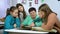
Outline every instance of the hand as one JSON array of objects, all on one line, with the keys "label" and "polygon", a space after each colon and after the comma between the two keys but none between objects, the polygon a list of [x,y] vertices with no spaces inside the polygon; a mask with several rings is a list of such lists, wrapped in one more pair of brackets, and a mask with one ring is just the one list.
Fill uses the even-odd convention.
[{"label": "hand", "polygon": [[43,23],[42,26],[45,26],[45,23]]},{"label": "hand", "polygon": [[25,25],[23,25],[21,23],[20,28],[21,28]]},{"label": "hand", "polygon": [[30,26],[32,27],[36,25],[34,24],[33,22]]},{"label": "hand", "polygon": [[14,24],[15,29],[16,28],[16,24]]},{"label": "hand", "polygon": [[42,26],[43,29],[48,30],[50,30],[53,29],[48,26],[44,24],[46,23],[43,23]]},{"label": "hand", "polygon": [[42,28],[46,25],[43,23],[42,26]]},{"label": "hand", "polygon": [[18,16],[15,17],[18,18]]},{"label": "hand", "polygon": [[46,27],[44,26],[46,26],[44,22],[41,27],[44,29],[46,29]]}]

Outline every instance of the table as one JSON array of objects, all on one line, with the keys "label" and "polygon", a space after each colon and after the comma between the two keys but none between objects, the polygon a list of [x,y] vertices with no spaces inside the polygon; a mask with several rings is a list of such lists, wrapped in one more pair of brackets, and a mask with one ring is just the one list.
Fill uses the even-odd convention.
[{"label": "table", "polygon": [[27,30],[23,30],[11,29],[5,29],[7,30],[3,30],[7,32],[19,33],[30,33],[30,34],[32,33],[35,34],[33,33],[38,34],[46,34],[50,32],[41,32],[37,31]]}]

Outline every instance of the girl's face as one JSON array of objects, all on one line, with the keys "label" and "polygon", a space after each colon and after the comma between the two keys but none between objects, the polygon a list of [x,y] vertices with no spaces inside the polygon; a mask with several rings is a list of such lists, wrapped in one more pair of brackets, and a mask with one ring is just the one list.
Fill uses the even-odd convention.
[{"label": "girl's face", "polygon": [[15,18],[16,17],[18,16],[18,9],[17,9],[13,11],[12,14]]},{"label": "girl's face", "polygon": [[19,6],[18,9],[18,10],[22,12],[23,10],[23,6]]},{"label": "girl's face", "polygon": [[39,11],[38,13],[40,18],[44,18],[45,15],[43,11]]}]

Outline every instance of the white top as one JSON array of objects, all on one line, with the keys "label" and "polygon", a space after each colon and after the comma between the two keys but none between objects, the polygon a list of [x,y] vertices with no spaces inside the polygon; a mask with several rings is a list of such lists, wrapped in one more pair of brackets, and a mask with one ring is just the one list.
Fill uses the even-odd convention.
[{"label": "white top", "polygon": [[12,32],[23,33],[49,33],[47,32],[42,32],[36,31],[26,30],[22,30],[12,29],[8,29],[4,31],[8,32]]},{"label": "white top", "polygon": [[22,23],[24,19],[23,18],[23,14],[24,13],[20,12],[20,19]]}]

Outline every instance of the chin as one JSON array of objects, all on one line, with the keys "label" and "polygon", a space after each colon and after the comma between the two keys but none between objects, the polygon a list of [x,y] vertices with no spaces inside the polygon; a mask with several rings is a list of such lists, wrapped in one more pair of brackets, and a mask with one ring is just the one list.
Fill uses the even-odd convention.
[{"label": "chin", "polygon": [[42,18],[44,17],[39,17]]},{"label": "chin", "polygon": [[15,17],[17,16],[12,16]]}]

